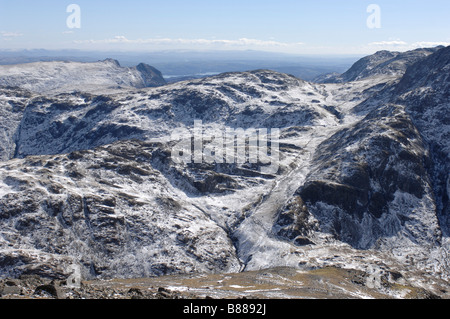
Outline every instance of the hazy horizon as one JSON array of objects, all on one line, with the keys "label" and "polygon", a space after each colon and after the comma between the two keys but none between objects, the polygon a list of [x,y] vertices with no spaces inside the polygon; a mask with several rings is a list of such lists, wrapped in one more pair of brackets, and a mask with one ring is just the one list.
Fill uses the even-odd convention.
[{"label": "hazy horizon", "polygon": [[237,72],[261,69],[266,69],[291,74],[306,80],[311,80],[320,75],[327,73],[346,71],[361,56],[332,56],[298,55],[258,51],[191,51],[183,50],[148,52],[93,51],[73,50],[0,50],[0,65],[5,65],[52,61],[95,62],[109,58],[116,59],[123,67],[132,67],[142,63],[151,65],[161,71],[167,79],[190,76],[199,77],[227,72]]}]

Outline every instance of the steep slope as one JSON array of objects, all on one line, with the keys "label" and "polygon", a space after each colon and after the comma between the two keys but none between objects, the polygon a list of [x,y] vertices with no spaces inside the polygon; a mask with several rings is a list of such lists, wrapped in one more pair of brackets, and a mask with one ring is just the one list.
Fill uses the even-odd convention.
[{"label": "steep slope", "polygon": [[[273,230],[275,234],[300,245],[323,243],[322,233],[361,249],[376,249],[380,251],[390,251],[399,257],[403,264],[418,267],[427,271],[448,272],[449,262],[447,257],[449,246],[448,216],[449,154],[449,82],[448,69],[450,65],[449,48],[443,48],[407,68],[403,77],[392,82],[355,107],[351,112],[364,118],[347,128],[341,130],[317,147],[311,168],[305,182],[286,205],[280,210]],[[384,54],[388,60],[393,54]]]},{"label": "steep slope", "polygon": [[404,105],[427,144],[433,161],[430,173],[432,177],[438,208],[438,215],[448,238],[450,233],[450,151],[450,47],[442,49],[420,62],[410,67],[396,88],[391,99],[396,103]]},{"label": "steep slope", "polygon": [[16,136],[18,128],[22,120],[24,111],[32,95],[30,92],[25,91],[12,88],[0,88],[0,161],[4,161],[13,158],[16,150]]},{"label": "steep slope", "polygon": [[[340,130],[317,147],[306,181],[279,212],[274,229],[274,234],[300,245],[319,244],[324,241],[322,235],[345,242],[358,249],[376,249],[380,251],[390,251],[406,265],[413,265],[427,271],[448,272],[448,220],[449,150],[449,82],[448,69],[450,65],[449,48],[437,48],[436,52],[409,65],[401,78],[396,78],[351,110],[352,114],[364,117],[347,128]],[[392,62],[402,58],[398,53],[383,52],[362,60],[346,73],[354,79],[390,69]],[[417,53],[424,53],[416,50],[401,55],[409,57],[417,57]]]},{"label": "steep slope", "polygon": [[449,112],[450,98],[449,93],[450,89],[449,80],[450,51],[448,46],[439,50],[409,67],[402,78],[398,80],[397,84],[385,87],[355,108],[356,113],[370,112],[378,107],[382,103],[392,103],[403,106],[405,110],[418,130],[425,144],[431,160],[427,168],[432,184],[436,200],[437,212],[442,229],[446,233],[445,238],[448,238],[449,230],[449,193],[448,189],[449,181],[449,158],[450,150],[449,135],[450,127]]},{"label": "steep slope", "polygon": [[[287,218],[297,222],[281,228],[278,232],[294,240],[299,236],[314,238],[310,233],[314,230],[308,221],[308,216],[312,215],[319,222],[320,230],[359,249],[382,249],[406,246],[418,245],[417,251],[423,246],[438,247],[442,236],[436,214],[436,208],[430,180],[426,168],[430,161],[427,157],[427,151],[418,132],[401,106],[388,105],[370,113],[367,117],[349,129],[340,131],[318,147],[313,160],[313,165],[304,185],[296,193],[299,201],[303,202],[305,206],[280,214],[278,223],[284,225]],[[295,214],[304,214],[303,219],[296,218]]]},{"label": "steep slope", "polygon": [[321,83],[341,83],[355,81],[381,75],[397,77],[402,76],[406,71],[408,67],[435,52],[443,47],[438,47],[434,48],[419,49],[411,51],[403,52],[379,51],[372,55],[363,58],[356,62],[349,70],[342,74],[335,74],[323,75],[315,79],[314,82]]},{"label": "steep slope", "polygon": [[136,67],[132,68],[121,67],[118,61],[110,59],[94,63],[66,62],[40,62],[16,65],[0,66],[0,86],[6,86],[17,87],[37,93],[54,94],[77,91],[90,92],[99,92],[107,90],[116,90],[122,88],[137,88],[161,86],[166,83],[159,71],[152,67],[144,64],[141,64]]}]

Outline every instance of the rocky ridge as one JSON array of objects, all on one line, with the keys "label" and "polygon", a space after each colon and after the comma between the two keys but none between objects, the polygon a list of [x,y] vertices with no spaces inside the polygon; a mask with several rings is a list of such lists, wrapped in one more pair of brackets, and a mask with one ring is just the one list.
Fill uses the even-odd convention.
[{"label": "rocky ridge", "polygon": [[402,76],[411,65],[434,53],[444,47],[440,46],[435,48],[423,48],[405,52],[379,51],[372,55],[363,58],[356,62],[349,70],[342,74],[327,74],[320,76],[313,80],[313,82],[322,83],[342,83],[355,81],[374,76],[384,75],[397,77]]}]

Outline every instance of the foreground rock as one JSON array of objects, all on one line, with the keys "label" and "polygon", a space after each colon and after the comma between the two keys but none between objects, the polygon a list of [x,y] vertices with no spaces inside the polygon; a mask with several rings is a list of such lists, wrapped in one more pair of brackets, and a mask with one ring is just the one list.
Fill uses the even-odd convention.
[{"label": "foreground rock", "polygon": [[402,274],[394,272],[387,272],[378,276],[374,276],[362,271],[329,267],[308,271],[302,271],[290,268],[278,268],[235,274],[218,274],[214,275],[200,274],[169,276],[154,278],[102,281],[90,281],[82,282],[79,288],[69,288],[66,281],[51,281],[35,276],[23,276],[18,280],[0,280],[0,298],[5,299],[145,299],[298,299],[306,298],[311,299],[393,299],[433,299],[450,298],[447,286],[442,282],[437,282],[431,291],[411,284]]}]

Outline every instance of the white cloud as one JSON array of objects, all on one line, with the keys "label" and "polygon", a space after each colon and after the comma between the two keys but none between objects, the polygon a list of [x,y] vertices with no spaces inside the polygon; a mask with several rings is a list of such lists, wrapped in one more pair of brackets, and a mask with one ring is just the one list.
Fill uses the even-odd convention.
[{"label": "white cloud", "polygon": [[242,47],[290,47],[304,45],[300,42],[292,43],[280,42],[272,40],[264,40],[241,38],[236,40],[218,39],[188,39],[178,38],[179,39],[166,38],[133,39],[129,39],[124,36],[115,36],[115,38],[99,40],[89,40],[73,41],[77,44],[131,44],[144,45],[142,44],[151,45],[185,45],[208,46]]},{"label": "white cloud", "polygon": [[375,42],[369,43],[369,46],[403,46],[407,45],[407,43],[403,41],[397,40],[393,40],[389,41],[385,41]]},{"label": "white cloud", "polygon": [[413,47],[418,48],[424,48],[440,46],[450,46],[450,42],[416,42],[412,44]]},{"label": "white cloud", "polygon": [[430,48],[443,45],[444,46],[450,46],[450,42],[439,42],[425,41],[421,41],[410,43],[403,41],[399,39],[391,39],[384,41],[372,42],[364,46],[360,47],[359,52],[366,54],[372,54],[376,51],[384,50],[391,51],[398,51],[402,52],[406,51],[413,50],[420,48]]},{"label": "white cloud", "polygon": [[4,38],[5,39],[9,39],[23,36],[23,34],[18,32],[12,32],[4,31],[0,31],[0,36]]}]

